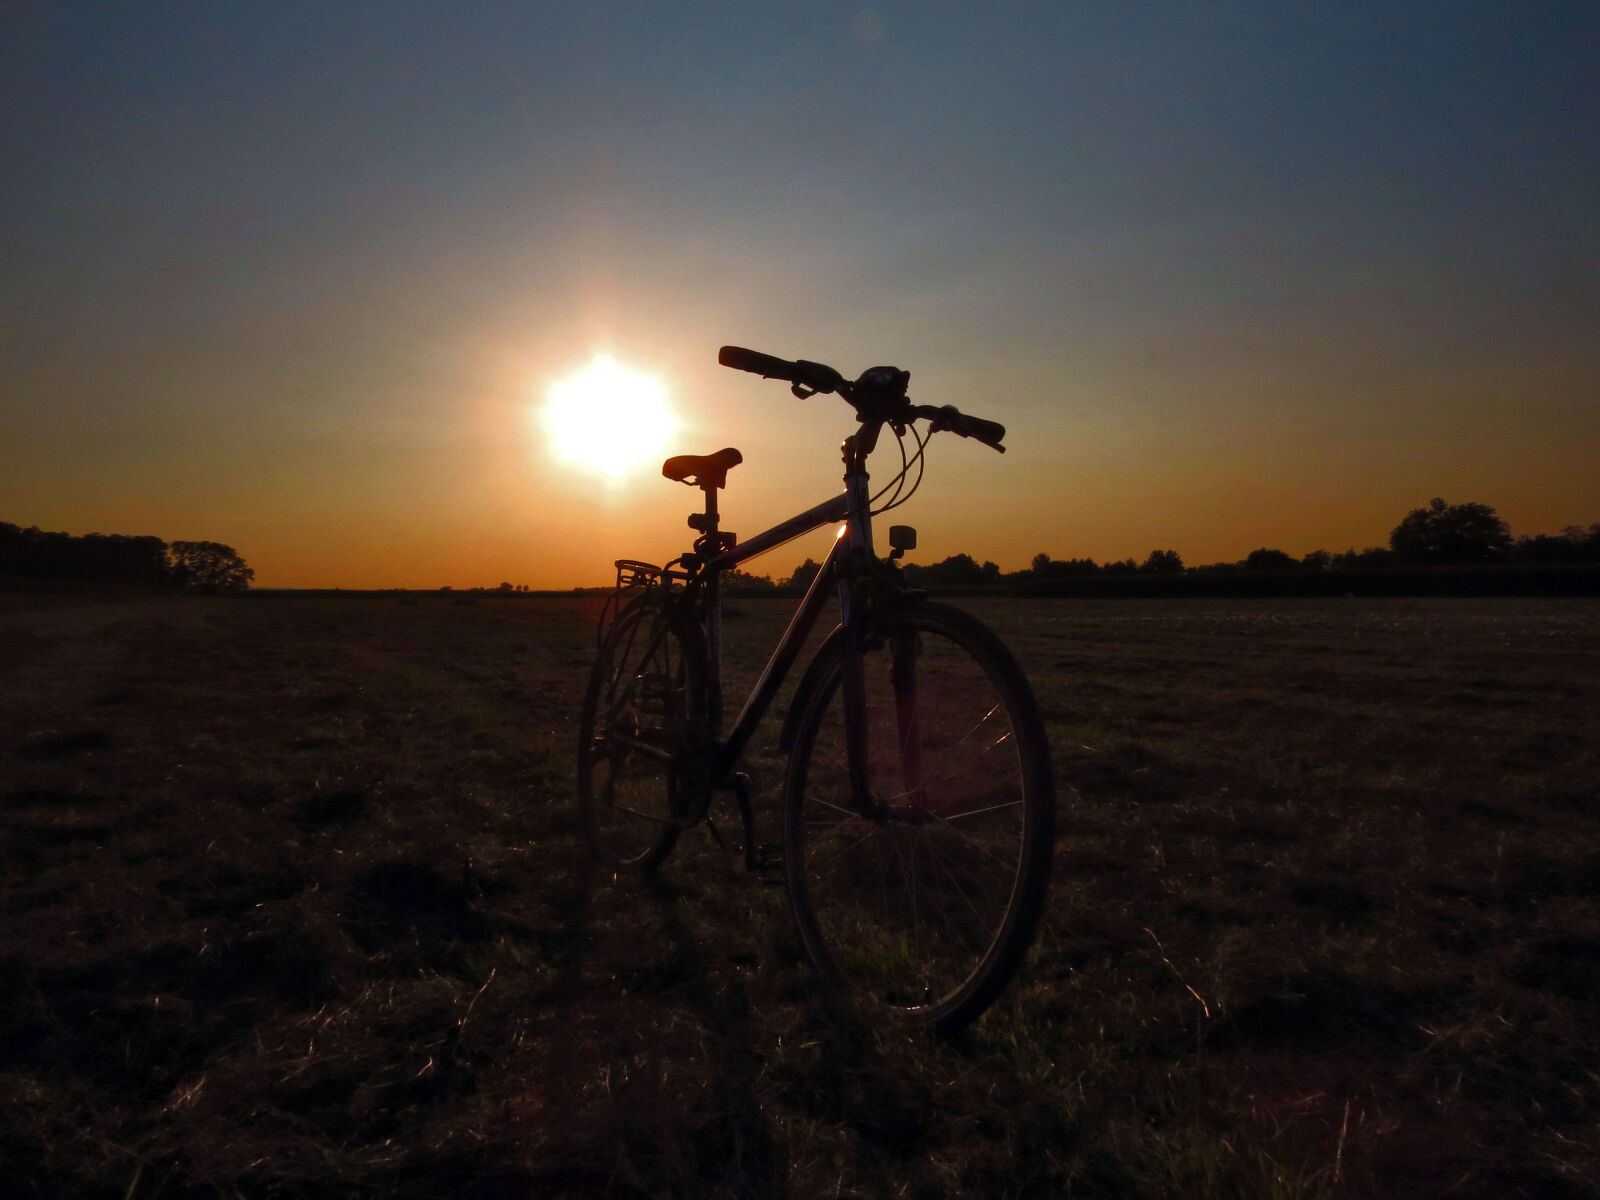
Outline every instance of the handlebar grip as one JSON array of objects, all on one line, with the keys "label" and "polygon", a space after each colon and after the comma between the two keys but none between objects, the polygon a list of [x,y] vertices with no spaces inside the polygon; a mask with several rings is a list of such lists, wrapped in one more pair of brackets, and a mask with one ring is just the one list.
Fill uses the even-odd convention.
[{"label": "handlebar grip", "polygon": [[737,346],[721,346],[718,357],[719,364],[728,367],[760,375],[766,378],[775,378],[794,382],[796,373],[794,363]]},{"label": "handlebar grip", "polygon": [[930,417],[932,431],[948,430],[979,441],[1000,452],[1005,453],[1003,441],[1007,429],[1002,424],[962,413],[952,405],[947,405],[937,408],[919,407],[918,414]]},{"label": "handlebar grip", "polygon": [[1002,443],[1006,433],[1004,424],[962,414],[966,425],[964,435],[975,439],[1003,453],[1005,449]]}]

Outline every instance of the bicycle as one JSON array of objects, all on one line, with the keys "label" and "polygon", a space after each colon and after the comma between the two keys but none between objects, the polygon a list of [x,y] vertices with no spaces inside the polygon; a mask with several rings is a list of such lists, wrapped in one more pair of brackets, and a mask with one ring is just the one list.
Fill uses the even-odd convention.
[{"label": "bicycle", "polygon": [[[1004,426],[943,407],[911,403],[908,371],[876,366],[851,382],[829,366],[724,346],[720,364],[789,383],[799,399],[834,392],[853,407],[859,427],[842,442],[845,492],[742,542],[719,528],[718,493],[742,458],[737,449],[667,459],[662,475],[703,491],[705,507],[687,520],[699,534],[690,551],[661,567],[622,558],[598,628],[598,651],[581,714],[578,793],[584,834],[591,852],[614,867],[656,868],[686,830],[704,821],[721,843],[710,809],[717,793],[733,793],[743,825],[746,867],[766,877],[780,870],[800,942],[825,983],[853,1004],[951,1033],[972,1021],[992,1003],[1015,973],[1031,942],[1045,902],[1054,842],[1054,786],[1049,747],[1033,694],[1016,661],[997,636],[969,614],[907,586],[897,562],[917,541],[910,526],[891,526],[887,559],[874,551],[872,518],[906,502],[921,484],[927,439],[948,430],[1003,451]],[[734,723],[724,735],[721,669],[721,581],[725,572],[793,538],[829,523],[841,524],[834,543]],[[783,723],[779,750],[786,753],[782,842],[758,844],[741,757],[832,594],[841,616],[804,671]],[[902,463],[890,485],[872,494],[865,464],[886,428],[896,436]]]}]

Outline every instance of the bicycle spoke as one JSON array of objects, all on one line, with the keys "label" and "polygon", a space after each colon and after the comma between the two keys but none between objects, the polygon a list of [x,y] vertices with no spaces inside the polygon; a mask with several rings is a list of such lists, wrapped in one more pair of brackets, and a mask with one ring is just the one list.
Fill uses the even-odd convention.
[{"label": "bicycle spoke", "polygon": [[[820,872],[829,865],[852,851],[873,836],[875,827],[868,823],[864,823],[866,831],[852,843],[837,850],[829,857],[819,862],[813,864],[813,870]],[[827,827],[838,829],[847,823],[840,822]]]},{"label": "bicycle spoke", "polygon": [[980,913],[970,897],[948,865],[948,861],[930,842],[930,850],[936,863],[945,874],[957,896],[959,896],[978,923],[980,927],[988,927],[989,918]]},{"label": "bicycle spoke", "polygon": [[811,796],[812,801],[821,806],[841,813],[850,818],[859,819],[860,815],[856,810],[842,805],[836,804],[820,796]]},{"label": "bicycle spoke", "polygon": [[608,744],[615,744],[665,763],[670,763],[674,757],[674,753],[668,749],[650,742],[613,733],[610,738]]},{"label": "bicycle spoke", "polygon": [[648,821],[664,825],[677,826],[679,823],[669,818],[631,808],[621,804],[614,804],[610,806],[617,812],[624,813]]},{"label": "bicycle spoke", "polygon": [[960,813],[936,814],[938,820],[947,823],[956,820],[969,818],[1007,809],[1021,808],[1022,800],[1014,800]]},{"label": "bicycle spoke", "polygon": [[1015,871],[1015,864],[1008,864],[1003,860],[990,853],[981,842],[968,836],[963,832],[952,827],[950,831],[961,840],[963,844],[967,845],[994,864],[997,869],[1004,871]]}]

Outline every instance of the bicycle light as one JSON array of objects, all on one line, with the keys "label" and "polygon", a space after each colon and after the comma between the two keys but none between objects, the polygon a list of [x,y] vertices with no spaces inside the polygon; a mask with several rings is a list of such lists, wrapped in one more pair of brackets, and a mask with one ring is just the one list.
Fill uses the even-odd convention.
[{"label": "bicycle light", "polygon": [[917,536],[915,528],[907,525],[892,525],[889,530],[889,542],[892,548],[890,558],[895,561],[902,557],[906,551],[915,549],[917,544]]}]

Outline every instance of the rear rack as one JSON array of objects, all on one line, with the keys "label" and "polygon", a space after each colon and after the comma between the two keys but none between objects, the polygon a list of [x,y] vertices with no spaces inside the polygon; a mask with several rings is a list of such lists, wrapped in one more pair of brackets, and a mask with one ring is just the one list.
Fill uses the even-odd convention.
[{"label": "rear rack", "polygon": [[620,559],[615,561],[616,575],[615,590],[620,593],[635,587],[656,586],[667,572],[662,568],[642,561]]},{"label": "rear rack", "polygon": [[691,578],[689,573],[636,560],[615,559],[616,579],[614,588],[605,601],[597,627],[597,642],[603,643],[612,623],[628,597],[644,589],[656,587],[670,588]]}]

